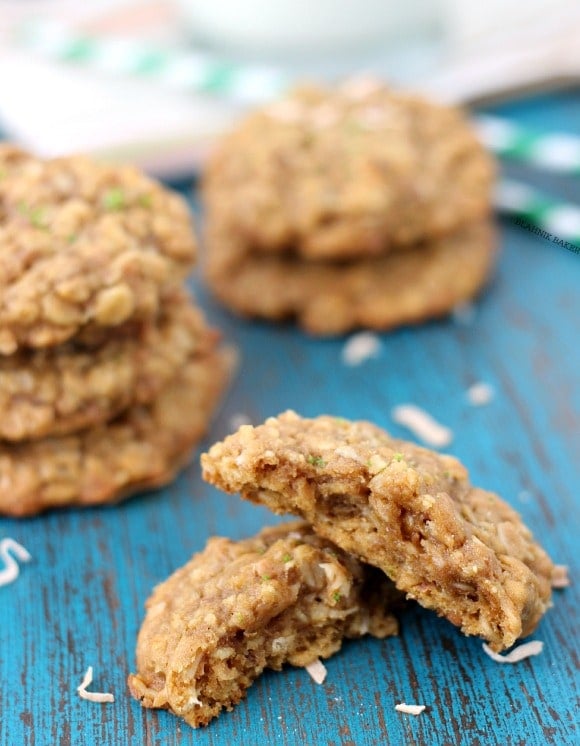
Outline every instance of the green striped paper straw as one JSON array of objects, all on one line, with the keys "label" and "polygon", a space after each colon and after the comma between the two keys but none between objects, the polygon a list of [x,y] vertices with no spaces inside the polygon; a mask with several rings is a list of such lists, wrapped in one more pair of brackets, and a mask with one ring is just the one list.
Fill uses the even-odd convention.
[{"label": "green striped paper straw", "polygon": [[557,200],[519,181],[504,179],[498,183],[494,198],[495,207],[504,214],[515,218],[517,223],[536,228],[535,232],[578,253],[580,249],[580,210],[578,206]]},{"label": "green striped paper straw", "polygon": [[266,101],[280,94],[287,86],[289,81],[275,68],[256,65],[239,66],[207,53],[163,49],[135,40],[83,35],[61,24],[49,21],[36,21],[24,25],[17,33],[18,41],[43,56],[56,61],[72,63],[111,74],[133,76],[138,78],[154,80],[166,86],[180,90],[223,96],[239,103],[254,104]]},{"label": "green striped paper straw", "polygon": [[572,135],[560,133],[541,133],[531,132],[509,121],[496,117],[484,115],[478,115],[475,119],[475,126],[483,143],[499,157],[516,159],[540,167],[553,171],[580,175],[580,138]]}]

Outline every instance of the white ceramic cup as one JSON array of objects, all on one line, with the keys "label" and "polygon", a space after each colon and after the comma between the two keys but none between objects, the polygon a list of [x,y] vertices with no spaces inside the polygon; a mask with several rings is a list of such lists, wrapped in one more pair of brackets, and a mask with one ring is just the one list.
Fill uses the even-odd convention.
[{"label": "white ceramic cup", "polygon": [[438,3],[432,0],[175,0],[180,7],[183,18],[192,34],[217,49],[257,55],[300,54],[313,55],[358,48],[410,31],[421,31],[433,24]]}]

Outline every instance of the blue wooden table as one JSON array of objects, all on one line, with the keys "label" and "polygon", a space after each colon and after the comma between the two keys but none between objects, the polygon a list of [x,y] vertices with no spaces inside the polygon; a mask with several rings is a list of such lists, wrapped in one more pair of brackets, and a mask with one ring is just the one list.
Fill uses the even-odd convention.
[{"label": "blue wooden table", "polygon": [[[290,406],[307,416],[325,412],[352,418],[369,418],[402,438],[409,435],[390,421],[390,408],[402,402],[418,403],[455,431],[450,451],[466,463],[476,484],[498,491],[520,511],[556,562],[571,565],[573,586],[555,593],[554,605],[532,637],[546,643],[542,655],[513,666],[496,664],[483,654],[480,641],[463,637],[453,626],[416,607],[402,617],[401,637],[380,642],[370,639],[349,643],[329,663],[325,685],[317,687],[302,669],[265,674],[242,704],[203,730],[195,732],[168,713],[145,711],[128,696],[125,681],[134,664],[135,640],[150,589],[200,549],[211,534],[244,537],[275,520],[266,511],[219,493],[201,481],[197,452],[183,475],[170,487],[111,508],[54,513],[26,521],[0,519],[0,538],[11,535],[34,555],[15,584],[0,588],[0,744],[4,746],[228,744],[418,745],[509,744],[578,744],[575,615],[578,610],[579,359],[580,257],[508,223],[501,225],[502,254],[495,281],[479,304],[470,327],[449,320],[383,335],[380,357],[352,369],[340,363],[344,340],[315,341],[294,328],[242,322],[221,309],[198,287],[198,297],[211,318],[242,351],[240,371],[202,448],[226,435],[233,414],[242,413],[257,422]],[[526,125],[580,132],[580,95],[560,93],[493,109]],[[115,692],[116,703],[104,706],[80,700],[75,691],[88,664],[95,667],[94,689]],[[464,395],[468,385],[480,380],[492,384],[497,395],[487,407],[470,407]],[[537,183],[572,200],[580,202],[580,183],[536,174]],[[426,704],[428,709],[418,718],[396,712],[393,706],[399,702]]]}]

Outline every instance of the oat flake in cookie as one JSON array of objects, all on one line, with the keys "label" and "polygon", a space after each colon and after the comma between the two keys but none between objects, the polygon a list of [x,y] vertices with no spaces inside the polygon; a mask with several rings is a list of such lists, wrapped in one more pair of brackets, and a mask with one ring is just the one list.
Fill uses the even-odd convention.
[{"label": "oat flake in cookie", "polygon": [[257,427],[245,426],[202,456],[203,478],[218,487],[268,507],[277,513],[299,515],[311,524],[316,532],[355,556],[382,569],[410,597],[459,626],[465,634],[482,636],[495,652],[509,647],[519,638],[531,634],[550,605],[553,564],[522,521],[519,515],[495,494],[470,485],[467,470],[456,459],[389,436],[385,431],[367,422],[352,422],[327,416],[308,420],[289,411]]},{"label": "oat flake in cookie", "polygon": [[43,161],[3,144],[0,148],[0,354],[12,354],[20,347],[50,347],[94,328],[112,328],[130,320],[154,316],[168,290],[185,276],[196,258],[196,244],[187,207],[182,199],[131,167],[106,165],[79,156]]},{"label": "oat flake in cookie", "polygon": [[169,709],[195,727],[205,725],[224,709],[231,710],[245,695],[247,689],[265,668],[280,670],[285,663],[305,667],[320,657],[328,657],[340,649],[344,638],[356,638],[368,633],[380,639],[397,633],[397,624],[391,610],[399,598],[393,586],[383,574],[351,557],[327,540],[317,536],[307,524],[296,522],[262,530],[256,537],[235,542],[224,538],[211,538],[205,549],[156,588],[147,602],[147,613],[139,634],[137,646],[137,673],[129,677],[130,692],[146,707]]},{"label": "oat flake in cookie", "polygon": [[284,99],[250,116],[218,146],[204,177],[204,198],[210,223],[229,220],[234,234],[257,253],[293,253],[305,259],[329,260],[374,257],[444,235],[490,214],[494,166],[463,113],[453,108],[442,106],[412,94],[390,90],[382,84],[363,88],[348,84],[333,90],[312,87],[298,90]]}]

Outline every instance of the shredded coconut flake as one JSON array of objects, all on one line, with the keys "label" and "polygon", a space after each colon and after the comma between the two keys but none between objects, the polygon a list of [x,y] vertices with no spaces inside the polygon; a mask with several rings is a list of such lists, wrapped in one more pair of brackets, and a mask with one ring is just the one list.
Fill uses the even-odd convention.
[{"label": "shredded coconut flake", "polygon": [[460,325],[467,326],[471,325],[475,317],[475,307],[470,303],[465,303],[459,304],[452,309],[452,316],[453,320]]},{"label": "shredded coconut flake", "polygon": [[306,670],[315,682],[316,684],[321,685],[324,681],[327,675],[327,670],[323,663],[318,659],[317,659],[305,667]]},{"label": "shredded coconut flake", "polygon": [[315,108],[310,115],[310,122],[315,129],[323,130],[333,126],[340,120],[341,114],[335,107],[327,104],[323,104]]},{"label": "shredded coconut flake", "polygon": [[568,574],[568,566],[564,565],[555,565],[552,575],[551,584],[552,588],[557,589],[568,587],[570,584],[570,580]]},{"label": "shredded coconut flake", "polygon": [[505,655],[501,655],[492,651],[486,643],[483,643],[483,650],[488,656],[498,663],[508,663],[513,664],[532,656],[539,655],[543,649],[543,642],[539,641],[531,641],[515,648],[509,653]]},{"label": "shredded coconut flake", "polygon": [[110,703],[114,702],[114,695],[110,693],[96,692],[90,692],[85,689],[93,682],[93,667],[89,666],[80,685],[77,688],[77,692],[81,698],[92,702],[101,703]]},{"label": "shredded coconut flake", "polygon": [[28,551],[20,544],[11,538],[5,538],[0,543],[0,559],[4,562],[5,566],[0,572],[0,587],[12,583],[18,578],[20,570],[18,563],[10,553],[11,552],[21,562],[29,562],[32,558]]},{"label": "shredded coconut flake", "polygon": [[348,445],[343,445],[345,446],[340,446],[335,449],[335,454],[341,457],[350,459],[355,461],[359,463],[363,463],[363,460],[357,452],[353,447]]},{"label": "shredded coconut flake", "polygon": [[357,101],[362,100],[382,89],[383,85],[378,78],[370,74],[361,74],[347,79],[342,83],[339,89],[342,95],[347,98]]},{"label": "shredded coconut flake", "polygon": [[493,399],[494,393],[494,389],[490,384],[483,382],[478,382],[470,386],[467,392],[467,397],[471,405],[476,406],[482,406],[488,404]]},{"label": "shredded coconut flake", "polygon": [[395,710],[399,712],[416,716],[420,714],[426,709],[426,705],[411,705],[403,703],[395,704]]},{"label": "shredded coconut flake", "polygon": [[232,415],[229,421],[229,427],[232,432],[236,431],[245,425],[251,425],[252,421],[250,417],[245,414],[240,412]]},{"label": "shredded coconut flake", "polygon": [[268,108],[265,113],[271,118],[286,123],[295,123],[303,119],[306,111],[305,107],[298,101],[288,99],[276,103]]},{"label": "shredded coconut flake", "polygon": [[381,346],[380,340],[376,334],[369,332],[360,332],[350,337],[345,344],[342,351],[342,357],[344,364],[351,366],[355,366],[359,365],[368,359],[378,356]]},{"label": "shredded coconut flake", "polygon": [[432,416],[418,406],[411,404],[404,404],[393,408],[391,412],[391,416],[394,422],[408,428],[417,437],[430,446],[438,448],[444,447],[450,444],[453,438],[453,434],[451,430],[437,422]]}]

